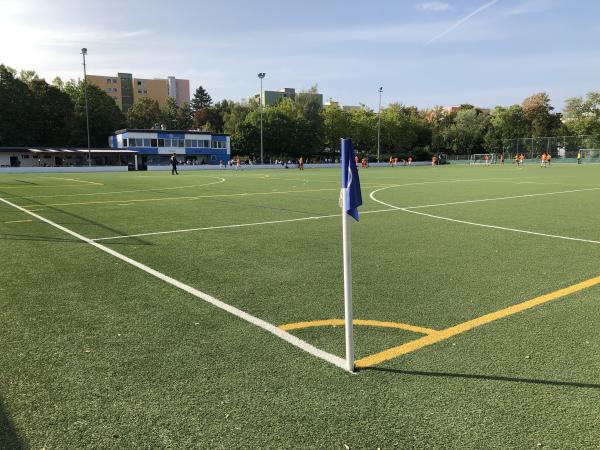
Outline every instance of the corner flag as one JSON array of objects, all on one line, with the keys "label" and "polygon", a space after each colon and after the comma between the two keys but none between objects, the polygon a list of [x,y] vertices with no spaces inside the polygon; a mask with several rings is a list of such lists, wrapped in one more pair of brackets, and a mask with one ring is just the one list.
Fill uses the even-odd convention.
[{"label": "corner flag", "polygon": [[358,210],[358,206],[362,205],[362,198],[359,179],[352,142],[350,139],[341,139],[341,144],[342,162],[341,166],[342,174],[342,188],[340,194],[342,213],[343,247],[344,287],[345,325],[346,357],[347,371],[354,372],[353,329],[352,306],[352,284],[351,261],[351,249],[350,216],[358,221],[359,217]]},{"label": "corner flag", "polygon": [[346,195],[345,212],[351,216],[357,221],[359,221],[358,206],[362,205],[362,199],[359,176],[355,161],[355,155],[351,139],[342,139],[341,142],[342,164],[342,189],[345,189],[344,194]]}]

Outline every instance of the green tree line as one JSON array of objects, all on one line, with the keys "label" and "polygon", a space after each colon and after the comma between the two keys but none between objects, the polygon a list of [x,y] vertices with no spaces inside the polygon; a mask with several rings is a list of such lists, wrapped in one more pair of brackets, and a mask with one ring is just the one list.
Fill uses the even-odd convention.
[{"label": "green tree line", "polygon": [[[432,153],[465,154],[507,151],[507,142],[524,137],[536,139],[555,136],[600,134],[600,92],[590,92],[586,96],[567,99],[562,114],[555,111],[547,94],[542,92],[531,95],[520,104],[496,107],[489,112],[467,104],[450,110],[439,107],[424,109],[393,103],[381,109],[380,118],[377,112],[365,106],[348,111],[335,104],[322,107],[318,99],[316,86],[306,92],[297,94],[294,99],[287,98],[263,108],[264,151],[266,158],[325,157],[339,154],[340,137],[352,138],[359,152],[373,158],[377,150],[377,130],[379,117],[381,121],[380,144],[381,158],[413,156],[418,159],[428,158]],[[93,85],[88,85],[91,142],[93,146],[106,146],[108,136],[120,128],[152,128],[160,124],[169,129],[192,129],[231,134],[232,154],[255,155],[260,154],[260,106],[256,101],[240,102],[225,100],[216,103],[202,86],[197,89],[190,104],[178,105],[170,98],[162,109],[154,99],[146,98],[136,102],[125,116],[107,94]],[[21,71],[18,75],[14,69],[0,65],[0,146],[86,146],[85,111],[82,82],[72,80],[64,83],[58,78],[49,84],[32,71]]]}]

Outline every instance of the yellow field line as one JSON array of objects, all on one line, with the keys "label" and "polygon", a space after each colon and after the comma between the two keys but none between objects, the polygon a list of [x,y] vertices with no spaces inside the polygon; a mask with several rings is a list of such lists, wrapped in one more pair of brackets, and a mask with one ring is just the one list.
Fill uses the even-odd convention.
[{"label": "yellow field line", "polygon": [[264,192],[246,193],[224,194],[204,195],[196,196],[165,197],[148,199],[118,200],[98,201],[65,203],[45,204],[39,204],[21,205],[25,208],[40,206],[61,206],[82,205],[105,204],[129,202],[143,202],[158,201],[181,200],[192,200],[206,198],[234,197],[239,196],[271,195],[297,193],[327,191],[339,191],[339,188],[324,188],[320,189],[295,190],[287,191],[276,191]]},{"label": "yellow field line", "polygon": [[[429,335],[430,334],[438,333],[438,331],[433,329],[400,323],[371,320],[366,320],[356,319],[352,321],[354,325],[363,326],[368,326],[400,329],[417,333],[425,334]],[[292,323],[279,326],[280,329],[287,331],[317,327],[330,326],[343,326],[346,322],[342,319],[329,319],[325,320],[319,320],[303,322]]]},{"label": "yellow field line", "polygon": [[355,363],[356,367],[363,368],[375,365],[380,363],[434,344],[445,340],[457,335],[508,316],[516,314],[523,311],[562,297],[566,296],[591,287],[600,284],[600,276],[575,284],[567,287],[526,301],[479,317],[431,334],[399,346],[372,355],[358,360]]}]

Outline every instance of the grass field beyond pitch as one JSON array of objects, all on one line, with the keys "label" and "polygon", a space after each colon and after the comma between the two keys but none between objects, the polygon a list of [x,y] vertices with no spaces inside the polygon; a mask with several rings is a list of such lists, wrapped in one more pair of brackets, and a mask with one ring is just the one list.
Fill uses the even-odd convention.
[{"label": "grass field beyond pitch", "polygon": [[27,213],[34,213],[289,333],[332,355],[344,357],[341,231],[338,170],[182,171],[178,177],[166,172],[63,174],[0,174],[0,197],[26,211],[0,201],[0,448],[131,448],[135,447],[214,448],[539,448],[597,448],[600,444],[600,278],[599,254],[600,166],[563,164],[544,169],[535,166],[369,168],[360,172],[363,197],[360,222],[352,224],[356,363],[362,368],[355,376],[313,355]]}]

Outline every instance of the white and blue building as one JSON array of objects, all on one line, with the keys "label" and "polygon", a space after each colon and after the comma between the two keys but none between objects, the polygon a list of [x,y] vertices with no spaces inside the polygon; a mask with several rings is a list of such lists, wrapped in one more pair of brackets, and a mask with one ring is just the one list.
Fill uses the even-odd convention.
[{"label": "white and blue building", "polygon": [[114,149],[125,149],[137,152],[141,165],[161,165],[168,164],[171,155],[175,153],[179,159],[193,165],[218,164],[220,160],[226,163],[230,158],[230,136],[226,134],[197,131],[165,130],[133,129],[123,129],[115,132],[109,139],[109,148]]}]

